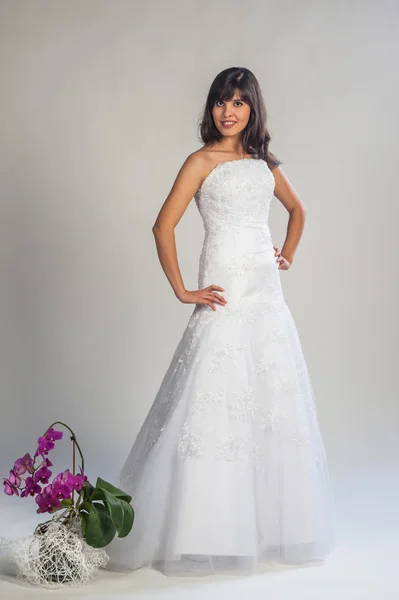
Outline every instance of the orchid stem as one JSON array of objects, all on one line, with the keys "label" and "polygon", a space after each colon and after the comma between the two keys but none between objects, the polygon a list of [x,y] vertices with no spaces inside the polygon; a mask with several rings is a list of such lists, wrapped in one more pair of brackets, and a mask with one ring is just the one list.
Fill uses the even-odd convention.
[{"label": "orchid stem", "polygon": [[[69,426],[62,422],[58,421],[56,421],[49,426],[43,436],[44,437],[47,431],[56,424],[60,424],[67,428],[71,433],[71,439],[74,444],[77,448],[79,452],[81,458],[82,466],[82,470],[84,473],[84,458],[79,445],[76,439],[75,433],[73,431]],[[73,470],[75,470],[75,466],[74,464]]]}]

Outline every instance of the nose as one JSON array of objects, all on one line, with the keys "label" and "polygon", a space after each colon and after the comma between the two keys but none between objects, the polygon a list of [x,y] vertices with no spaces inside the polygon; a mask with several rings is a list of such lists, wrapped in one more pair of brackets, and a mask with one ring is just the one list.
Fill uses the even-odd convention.
[{"label": "nose", "polygon": [[225,107],[225,110],[223,114],[224,116],[224,118],[231,117],[232,115],[232,108],[231,110],[227,104]]}]

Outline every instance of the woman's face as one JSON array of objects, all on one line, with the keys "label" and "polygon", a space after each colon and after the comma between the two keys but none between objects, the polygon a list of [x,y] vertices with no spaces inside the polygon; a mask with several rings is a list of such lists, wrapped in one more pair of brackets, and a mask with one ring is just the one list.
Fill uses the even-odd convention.
[{"label": "woman's face", "polygon": [[227,101],[215,101],[212,111],[212,115],[217,128],[223,136],[236,136],[244,130],[249,120],[251,109],[249,105],[241,99],[239,90],[236,90],[231,100]]}]

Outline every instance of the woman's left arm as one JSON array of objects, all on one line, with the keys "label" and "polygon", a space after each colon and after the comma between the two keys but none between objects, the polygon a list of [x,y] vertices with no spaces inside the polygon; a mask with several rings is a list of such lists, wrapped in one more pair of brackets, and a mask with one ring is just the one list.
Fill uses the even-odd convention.
[{"label": "woman's left arm", "polygon": [[301,238],[304,227],[306,214],[306,209],[298,194],[288,180],[280,166],[272,170],[275,181],[275,186],[274,195],[284,206],[289,213],[289,221],[288,221],[286,238],[280,253],[282,257],[286,259],[289,263],[293,263],[293,258],[298,245]]}]

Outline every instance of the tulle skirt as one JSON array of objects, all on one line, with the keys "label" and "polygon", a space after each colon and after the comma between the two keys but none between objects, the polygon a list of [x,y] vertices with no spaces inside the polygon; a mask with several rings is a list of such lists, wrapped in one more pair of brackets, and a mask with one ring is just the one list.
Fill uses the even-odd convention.
[{"label": "tulle skirt", "polygon": [[323,562],[334,546],[334,504],[324,445],[319,428],[313,391],[294,320],[281,294],[271,294],[266,301],[242,303],[239,309],[228,305],[216,311],[205,305],[196,306],[169,365],[156,397],[115,483],[132,496],[135,520],[131,533],[125,538],[115,538],[106,549],[110,559],[108,569],[125,571],[145,567],[157,569],[168,575],[194,575],[218,573],[255,573],[262,564],[302,565]]}]

